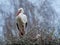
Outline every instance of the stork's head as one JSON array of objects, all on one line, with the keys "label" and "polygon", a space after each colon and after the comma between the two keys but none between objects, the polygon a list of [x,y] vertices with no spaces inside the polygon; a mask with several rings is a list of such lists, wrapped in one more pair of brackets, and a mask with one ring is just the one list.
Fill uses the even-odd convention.
[{"label": "stork's head", "polygon": [[23,8],[19,8],[18,10],[20,13],[24,13],[24,12]]},{"label": "stork's head", "polygon": [[24,12],[23,8],[19,8],[17,14],[18,16],[20,13],[24,13]]}]

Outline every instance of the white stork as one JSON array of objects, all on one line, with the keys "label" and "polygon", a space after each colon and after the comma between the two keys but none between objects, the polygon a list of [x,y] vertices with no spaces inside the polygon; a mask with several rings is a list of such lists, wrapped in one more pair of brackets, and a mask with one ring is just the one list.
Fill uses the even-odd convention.
[{"label": "white stork", "polygon": [[27,26],[27,17],[24,13],[24,12],[23,8],[22,8],[18,9],[18,10],[16,18],[16,24],[19,31],[19,35],[22,36],[25,34],[25,29]]}]

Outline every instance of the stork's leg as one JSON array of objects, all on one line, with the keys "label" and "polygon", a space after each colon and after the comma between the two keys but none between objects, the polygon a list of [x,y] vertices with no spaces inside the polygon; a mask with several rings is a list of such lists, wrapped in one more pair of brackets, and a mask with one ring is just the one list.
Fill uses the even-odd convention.
[{"label": "stork's leg", "polygon": [[24,35],[25,34],[24,25],[22,25],[22,33],[20,34]]},{"label": "stork's leg", "polygon": [[24,25],[20,25],[20,30],[21,28],[20,33],[19,35],[21,36],[24,36],[25,32],[24,29]]}]

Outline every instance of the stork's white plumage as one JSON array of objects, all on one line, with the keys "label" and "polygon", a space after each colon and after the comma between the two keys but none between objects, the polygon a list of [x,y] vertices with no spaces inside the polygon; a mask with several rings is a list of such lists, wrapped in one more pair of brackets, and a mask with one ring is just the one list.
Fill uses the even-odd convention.
[{"label": "stork's white plumage", "polygon": [[25,33],[25,29],[27,25],[27,17],[24,13],[23,15],[24,11],[23,8],[22,8],[18,9],[18,10],[16,18],[16,22],[18,30],[20,31],[20,35],[24,35]]}]

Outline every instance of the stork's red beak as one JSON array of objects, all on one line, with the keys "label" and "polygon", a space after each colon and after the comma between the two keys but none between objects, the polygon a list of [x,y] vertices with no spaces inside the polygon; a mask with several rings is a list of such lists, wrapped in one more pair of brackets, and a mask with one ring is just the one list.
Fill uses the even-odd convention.
[{"label": "stork's red beak", "polygon": [[22,12],[20,11],[18,11],[17,14],[17,16]]}]

